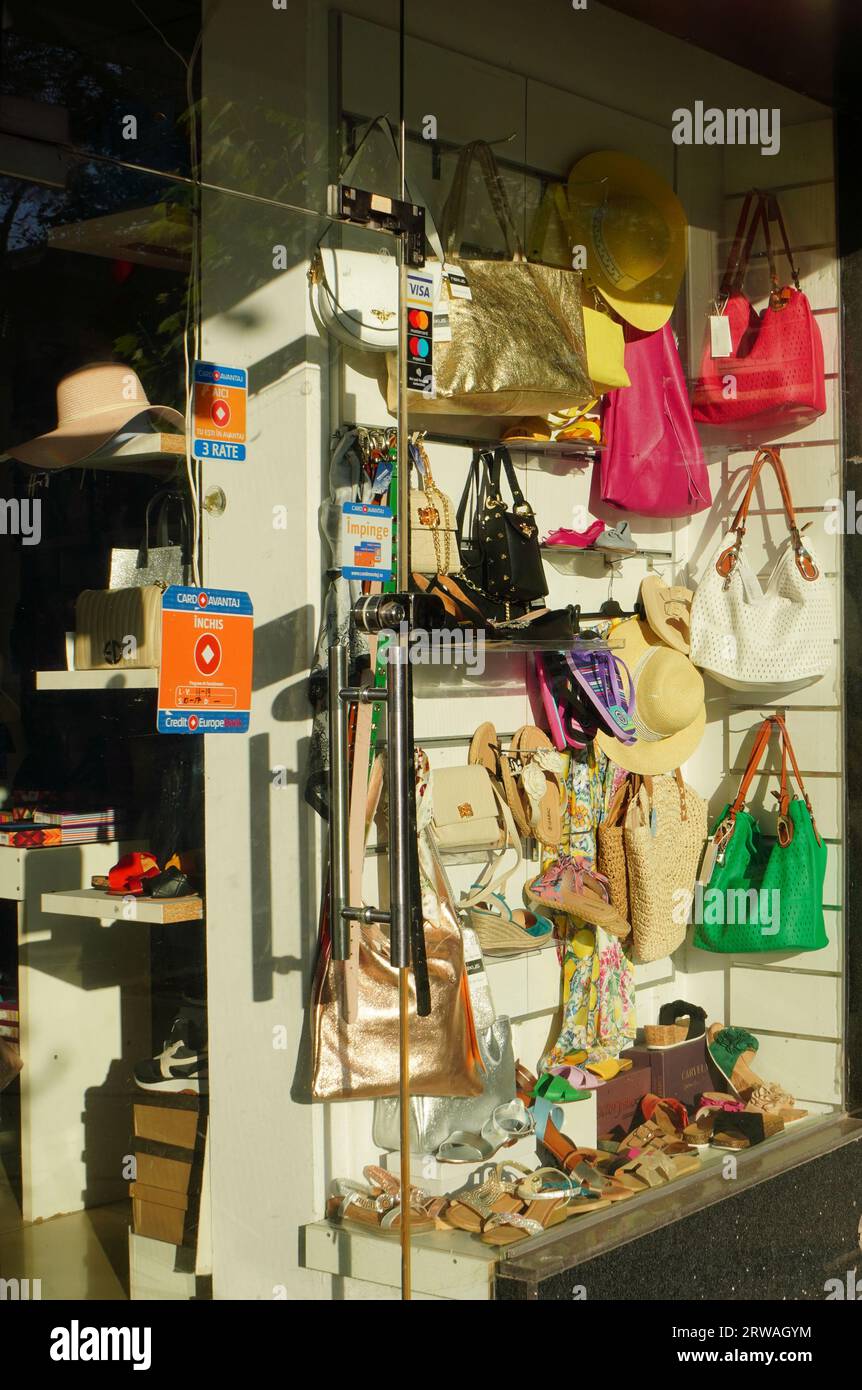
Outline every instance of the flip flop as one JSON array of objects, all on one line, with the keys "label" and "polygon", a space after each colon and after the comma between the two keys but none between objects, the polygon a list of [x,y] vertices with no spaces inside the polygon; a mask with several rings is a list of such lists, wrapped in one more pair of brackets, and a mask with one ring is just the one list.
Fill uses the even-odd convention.
[{"label": "flip flop", "polygon": [[[607,733],[628,745],[635,742],[637,736],[632,717],[634,706],[634,685],[628,668],[609,651],[585,651],[577,649],[566,654],[566,661],[573,678],[594,710],[600,726]],[[628,688],[627,694],[620,677],[620,671],[625,672]]]}]

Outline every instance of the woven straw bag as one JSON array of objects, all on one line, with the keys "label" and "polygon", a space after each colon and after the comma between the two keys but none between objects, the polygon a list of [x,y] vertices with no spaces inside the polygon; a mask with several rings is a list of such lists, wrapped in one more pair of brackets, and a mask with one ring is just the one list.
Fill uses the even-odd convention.
[{"label": "woven straw bag", "polygon": [[611,905],[629,922],[629,898],[623,823],[633,795],[641,780],[634,774],[624,779],[618,788],[610,804],[606,818],[597,826],[597,866],[600,873],[604,874],[608,881]]},{"label": "woven straw bag", "polygon": [[707,833],[707,803],[683,781],[678,769],[674,774],[642,779],[626,812],[623,833],[630,914],[633,933],[633,958],[640,963],[645,963],[671,955],[685,940],[688,910]]}]

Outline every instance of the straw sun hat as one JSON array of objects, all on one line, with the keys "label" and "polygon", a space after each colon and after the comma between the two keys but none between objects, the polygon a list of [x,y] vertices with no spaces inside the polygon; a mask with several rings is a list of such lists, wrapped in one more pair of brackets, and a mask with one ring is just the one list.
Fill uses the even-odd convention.
[{"label": "straw sun hat", "polygon": [[162,421],[184,431],[184,416],[172,407],[150,404],[140,380],[131,367],[121,363],[98,363],[82,367],[60,379],[57,388],[57,428],[22,444],[8,447],[8,456],[38,469],[60,469],[80,464],[103,446],[135,418],[145,413],[152,421]]},{"label": "straw sun hat", "polygon": [[567,198],[570,216],[567,229],[573,243],[587,246],[585,276],[624,320],[649,333],[662,327],[670,317],[686,266],[687,219],[681,203],[666,180],[642,161],[616,151],[598,151],[580,160],[569,173]]},{"label": "straw sun hat", "polygon": [[615,655],[625,663],[631,673],[635,691],[634,723],[637,734],[637,741],[629,746],[600,731],[596,736],[596,742],[611,760],[628,771],[649,775],[656,775],[672,771],[686,761],[696,749],[703,735],[706,718],[704,684],[701,674],[684,654],[669,647],[657,637],[648,624],[638,619],[629,619],[613,630],[610,640]]}]

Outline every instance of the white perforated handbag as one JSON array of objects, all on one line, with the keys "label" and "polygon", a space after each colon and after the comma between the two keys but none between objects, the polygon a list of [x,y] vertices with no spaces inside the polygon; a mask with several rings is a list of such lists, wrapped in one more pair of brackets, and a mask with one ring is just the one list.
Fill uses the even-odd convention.
[{"label": "white perforated handbag", "polygon": [[[398,350],[399,275],[393,243],[362,228],[346,224],[338,227],[339,245],[331,244],[332,229],[328,228],[318,245],[309,273],[313,309],[320,326],[349,347],[381,352]],[[371,122],[361,137],[355,153],[341,175],[341,182],[357,184],[356,171],[370,135],[376,128],[384,133],[397,161],[398,151],[391,125],[386,117],[380,116]],[[440,299],[443,251],[430,214],[426,208],[426,235],[437,257],[436,261],[429,260],[423,272],[433,277],[433,303]]]},{"label": "white perforated handbag", "polygon": [[[802,541],[779,449],[770,448],[757,451],[745,496],[728,534],[724,536],[694,595],[691,612],[691,661],[722,683],[738,690],[792,691],[821,678],[833,661],[835,636],[834,602],[830,587],[808,547]],[[765,587],[741,552],[747,517],[756,480],[765,464],[771,463],[778,478],[790,533]]]}]

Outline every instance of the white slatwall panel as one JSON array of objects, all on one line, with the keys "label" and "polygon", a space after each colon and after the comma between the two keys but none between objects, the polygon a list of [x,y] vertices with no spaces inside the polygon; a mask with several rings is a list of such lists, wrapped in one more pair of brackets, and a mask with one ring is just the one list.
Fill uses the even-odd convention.
[{"label": "white slatwall panel", "polygon": [[[709,682],[707,734],[685,773],[717,814],[735,792],[752,726],[770,703],[786,710],[803,773],[808,778],[821,832],[831,840],[827,884],[829,948],[813,958],[800,953],[760,959],[713,956],[690,947],[636,971],[639,1022],[651,1022],[663,1002],[685,996],[703,1004],[711,1018],[760,1029],[764,1070],[811,1103],[837,1104],[840,1006],[842,789],[841,785],[840,670],[827,678],[790,699],[749,707],[746,697]],[[700,357],[705,314],[747,184],[788,188],[781,201],[805,288],[819,317],[829,378],[838,372],[838,283],[829,122],[785,128],[781,153],[769,162],[747,151],[678,151],[677,184],[690,219],[688,294],[681,349],[692,373]],[[665,130],[531,80],[507,106],[513,138],[505,154],[563,172],[581,152],[602,147],[623,148],[673,177],[672,149]],[[473,729],[486,718],[507,734],[525,722],[537,722],[524,687],[528,658],[489,653],[483,676],[437,667],[415,670],[415,728],[435,767],[462,764]],[[687,523],[633,517],[633,530],[641,547],[669,551],[671,559],[649,562],[671,584],[701,571],[729,519],[728,489],[736,497],[754,452],[709,446],[714,507]],[[528,956],[487,962],[496,1009],[513,1017],[516,1054],[531,1068],[556,1037],[560,1021],[560,971],[553,947]],[[796,505],[811,527],[811,544],[827,572],[838,574],[841,544],[823,530],[823,503],[840,492],[838,383],[829,379],[827,415],[793,435],[785,455]],[[536,512],[541,532],[575,524],[579,508],[588,508],[592,471],[512,450],[521,486]],[[611,594],[631,608],[648,562],[624,560],[613,573],[591,558],[545,559],[550,603],[594,609]],[[345,354],[341,418],[375,424],[389,422],[372,362]],[[758,491],[749,524],[750,555],[762,557],[767,572],[784,534],[777,489],[770,473]],[[471,459],[465,445],[432,441],[427,445],[436,481],[457,505]],[[491,440],[494,421],[416,415],[412,422],[433,432]],[[435,82],[435,111],[445,101],[448,126],[473,134],[472,113],[462,110],[463,87],[449,79]],[[437,214],[450,171],[435,183],[426,152],[411,152],[419,184]],[[479,67],[478,79],[488,90],[489,109],[500,109],[501,94],[519,79]],[[518,217],[525,222],[536,201],[536,182],[515,179],[508,184]],[[769,288],[765,263],[754,260],[748,290],[761,308]],[[457,894],[475,878],[482,864],[455,863],[449,870]],[[508,901],[517,906],[523,879],[538,870],[535,857],[508,886]],[[378,858],[369,868],[378,896],[385,887],[385,862]],[[492,222],[482,221],[491,246],[496,244]],[[756,806],[768,795],[765,781],[754,796]],[[370,1128],[360,1150],[370,1156]]]}]

